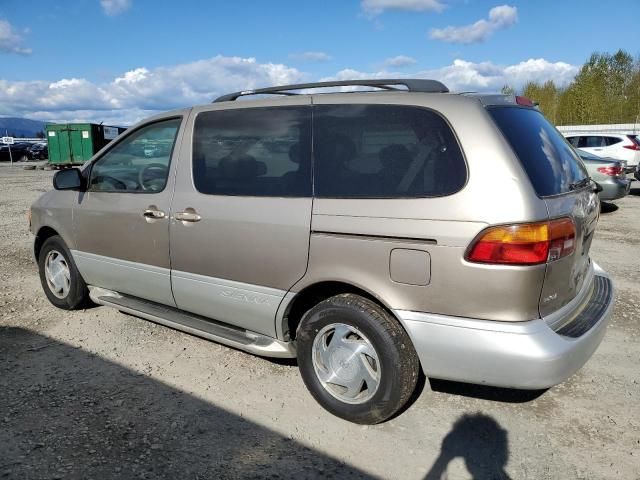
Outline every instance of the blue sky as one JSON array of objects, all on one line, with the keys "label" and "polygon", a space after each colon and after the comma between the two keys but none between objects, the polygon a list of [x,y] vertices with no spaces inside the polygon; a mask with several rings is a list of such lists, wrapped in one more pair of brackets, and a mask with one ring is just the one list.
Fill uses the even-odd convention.
[{"label": "blue sky", "polygon": [[103,120],[127,124],[155,111],[203,102],[219,93],[280,82],[371,76],[432,76],[443,80],[456,90],[497,90],[506,82],[518,87],[529,79],[542,80],[552,78],[562,84],[568,82],[592,51],[614,51],[622,47],[634,55],[640,54],[639,0],[616,0],[613,16],[611,4],[588,0],[563,1],[405,0],[244,1],[228,2],[209,1],[93,0],[31,1],[0,0],[0,115],[15,115],[54,120]]}]

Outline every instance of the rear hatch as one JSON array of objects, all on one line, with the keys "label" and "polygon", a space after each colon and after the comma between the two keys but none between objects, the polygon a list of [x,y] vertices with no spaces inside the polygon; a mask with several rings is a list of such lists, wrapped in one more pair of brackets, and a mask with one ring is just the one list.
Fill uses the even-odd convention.
[{"label": "rear hatch", "polygon": [[585,281],[591,281],[589,251],[599,215],[599,201],[593,185],[584,166],[571,146],[565,139],[545,118],[537,109],[513,106],[488,106],[488,111],[516,154],[525,170],[538,196],[545,201],[549,219],[569,217],[575,224],[574,252],[567,256],[547,263],[544,282],[539,303],[539,309],[541,316],[549,315],[570,302],[580,291]]}]

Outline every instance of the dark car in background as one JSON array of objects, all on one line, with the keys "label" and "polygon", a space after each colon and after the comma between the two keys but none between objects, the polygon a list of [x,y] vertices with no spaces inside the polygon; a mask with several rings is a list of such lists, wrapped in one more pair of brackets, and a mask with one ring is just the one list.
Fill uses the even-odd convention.
[{"label": "dark car in background", "polygon": [[28,156],[30,160],[44,160],[48,158],[48,145],[45,143],[33,143],[29,149]]},{"label": "dark car in background", "polygon": [[[27,142],[17,142],[11,145],[0,144],[0,161],[10,161],[12,157],[14,162],[21,161],[25,161],[29,159],[29,151],[31,144]],[[11,152],[8,151],[10,146]]]}]

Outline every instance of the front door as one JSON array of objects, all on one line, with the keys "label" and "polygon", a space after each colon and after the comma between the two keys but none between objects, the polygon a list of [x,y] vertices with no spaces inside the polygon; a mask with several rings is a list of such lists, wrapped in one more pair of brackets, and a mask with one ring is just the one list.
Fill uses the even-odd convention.
[{"label": "front door", "polygon": [[[154,122],[135,129],[91,164],[88,191],[79,194],[73,213],[77,250],[71,252],[80,272],[88,284],[162,303],[171,306],[175,305],[171,291],[169,253],[169,228],[170,202],[174,186],[175,161],[171,158],[177,155],[176,139],[180,138],[182,116]],[[145,156],[144,151],[146,146],[159,145],[154,156]]]},{"label": "front door", "polygon": [[307,266],[312,203],[311,192],[311,108],[308,100],[291,99],[288,106],[276,107],[221,109],[217,106],[208,106],[195,111],[190,120],[191,139],[185,141],[177,175],[170,230],[173,293],[179,308],[270,336],[275,336],[275,313],[286,292],[304,275]]}]

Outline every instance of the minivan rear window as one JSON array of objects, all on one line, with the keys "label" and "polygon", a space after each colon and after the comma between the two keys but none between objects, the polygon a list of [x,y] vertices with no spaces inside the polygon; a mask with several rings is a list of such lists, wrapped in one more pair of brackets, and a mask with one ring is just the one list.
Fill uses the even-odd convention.
[{"label": "minivan rear window", "polygon": [[553,127],[539,111],[532,109],[516,107],[492,107],[487,110],[504,135],[522,164],[537,194],[542,197],[562,194],[571,191],[571,185],[585,179],[588,175],[585,169],[574,150],[561,134]]}]

